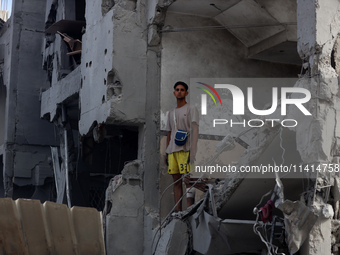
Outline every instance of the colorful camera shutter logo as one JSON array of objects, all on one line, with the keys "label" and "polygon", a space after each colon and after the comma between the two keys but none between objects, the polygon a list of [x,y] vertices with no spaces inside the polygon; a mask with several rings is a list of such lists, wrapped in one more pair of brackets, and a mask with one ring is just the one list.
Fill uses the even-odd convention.
[{"label": "colorful camera shutter logo", "polygon": [[[201,94],[201,113],[202,115],[206,115],[207,113],[207,95],[205,94]],[[222,102],[220,97],[216,90],[211,86],[207,84],[200,82],[196,82],[206,87],[212,91],[214,92],[214,93],[217,97],[218,98],[221,105],[222,107]],[[214,97],[210,91],[204,88],[198,87],[197,88],[202,90],[204,91],[211,97],[215,104],[216,107],[217,105],[216,101]]]}]

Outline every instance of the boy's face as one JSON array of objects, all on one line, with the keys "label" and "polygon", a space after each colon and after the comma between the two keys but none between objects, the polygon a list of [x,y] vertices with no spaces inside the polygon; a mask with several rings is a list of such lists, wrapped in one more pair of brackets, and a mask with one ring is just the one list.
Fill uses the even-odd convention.
[{"label": "boy's face", "polygon": [[186,91],[185,87],[182,85],[177,85],[174,92],[174,96],[178,99],[182,99],[186,97],[188,95],[188,91]]}]

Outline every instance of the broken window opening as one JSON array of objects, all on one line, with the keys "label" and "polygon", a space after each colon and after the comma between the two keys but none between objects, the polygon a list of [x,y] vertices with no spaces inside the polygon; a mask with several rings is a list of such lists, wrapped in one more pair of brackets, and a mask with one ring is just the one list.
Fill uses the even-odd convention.
[{"label": "broken window opening", "polygon": [[105,203],[105,192],[110,180],[115,176],[120,174],[123,169],[126,162],[137,159],[138,149],[138,127],[132,127],[108,125],[103,124],[99,125],[96,124],[91,135],[85,136],[81,138],[81,154],[79,163],[82,166],[77,170],[78,176],[78,182],[83,191],[83,195],[86,199],[89,206],[97,208],[99,210],[103,210]]},{"label": "broken window opening", "polygon": [[[45,48],[48,48],[54,41],[57,33],[65,43],[62,44],[60,49],[56,49],[53,51],[59,51],[61,58],[57,67],[49,64],[48,59],[44,62],[44,66],[48,66],[48,69],[58,70],[58,80],[59,80],[65,77],[77,67],[81,62],[81,58],[82,34],[84,33],[86,25],[85,14],[85,0],[65,1],[64,12],[65,20],[56,21],[57,10],[60,11],[61,5],[58,10],[58,2],[56,1],[52,4],[46,25],[46,43]],[[51,75],[49,75],[49,80],[52,81]]]},{"label": "broken window opening", "polygon": [[55,34],[59,34],[62,39],[65,43],[61,46],[62,48],[60,49],[62,53],[61,55],[64,59],[60,62],[63,62],[61,69],[69,69],[71,72],[77,66],[81,63],[81,55],[82,41],[81,43],[82,34],[84,30],[86,25],[85,21],[64,20],[60,20],[49,27],[45,32],[46,33]]},{"label": "broken window opening", "polygon": [[46,58],[46,59],[43,64],[43,70],[46,70],[47,72],[47,77],[49,84],[50,82],[50,87],[52,82],[53,68],[53,63],[54,55],[48,55]]},{"label": "broken window opening", "polygon": [[31,198],[32,199],[37,199],[41,201],[42,203],[46,201],[56,201],[56,192],[53,178],[49,177],[47,178],[46,178],[43,185],[40,185],[34,186],[34,192]]},{"label": "broken window opening", "polygon": [[[71,203],[72,205],[93,207],[100,211],[105,207],[105,193],[110,180],[115,176],[120,174],[126,162],[137,159],[138,145],[138,127],[117,126],[101,124],[102,125],[95,124],[94,130],[91,134],[81,137],[78,130],[79,115],[78,98],[75,98],[67,102],[65,112],[67,113],[65,118],[59,118],[57,125],[60,134],[60,139],[62,142],[63,137],[62,135],[64,127],[68,127],[68,136],[69,179]],[[61,154],[65,149],[61,143],[59,150],[60,154],[59,163],[62,165],[64,158]],[[66,203],[65,194],[61,202]]]},{"label": "broken window opening", "polygon": [[14,183],[13,184],[13,194],[12,199],[15,200],[19,198],[21,198],[30,199],[33,195],[35,190],[35,186],[33,185],[28,185],[20,186]]},{"label": "broken window opening", "polygon": [[[56,22],[56,18],[58,5],[58,1],[56,0],[52,3],[52,4],[49,12],[47,20],[45,23],[45,29],[46,29]],[[55,38],[55,35],[53,34],[49,34],[49,33],[45,35],[46,42],[45,47],[46,48],[48,48],[49,45],[54,42]]]},{"label": "broken window opening", "polygon": [[[28,184],[27,179],[23,178],[16,178],[17,183],[13,183],[13,194],[12,198],[15,200],[16,199],[22,198],[29,199],[37,199],[41,201],[43,203],[46,201],[56,201],[56,195],[54,182],[52,178],[51,177],[47,177],[44,181],[42,185],[38,185]],[[3,193],[3,181],[1,181],[0,188],[0,197],[6,197]],[[2,162],[1,160],[1,164],[2,166]]]},{"label": "broken window opening", "polygon": [[117,74],[114,70],[112,70],[108,72],[107,79],[107,91],[106,96],[107,100],[113,99],[119,97],[122,93],[122,85],[119,78]]},{"label": "broken window opening", "polygon": [[138,128],[136,127],[117,126],[111,125],[99,124],[94,129],[93,136],[85,137],[83,139],[82,157],[91,167],[92,173],[96,173],[113,175],[120,174],[124,166],[125,162],[137,159],[138,143]]},{"label": "broken window opening", "polygon": [[75,3],[75,13],[76,11],[75,18],[76,20],[85,21],[86,21],[85,16],[86,5],[86,1],[84,0],[77,0]]},{"label": "broken window opening", "polygon": [[[69,53],[68,51],[67,55],[70,56],[76,55],[81,53],[82,46],[82,42],[78,39],[75,39],[71,37],[66,34],[60,33],[62,32],[57,31],[57,32],[63,39],[67,44],[68,45]],[[76,63],[78,64],[78,62],[79,58],[75,58]]]}]

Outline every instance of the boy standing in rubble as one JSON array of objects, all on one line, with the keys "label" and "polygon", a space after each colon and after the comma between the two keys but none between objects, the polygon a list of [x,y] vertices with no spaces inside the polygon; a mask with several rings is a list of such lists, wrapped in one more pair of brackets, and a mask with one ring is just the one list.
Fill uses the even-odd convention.
[{"label": "boy standing in rubble", "polygon": [[[177,107],[169,112],[166,129],[168,133],[167,137],[166,160],[168,164],[168,173],[173,176],[174,186],[174,196],[176,205],[176,211],[182,211],[182,204],[180,200],[183,195],[182,180],[183,174],[190,173],[190,162],[194,162],[197,150],[199,116],[198,111],[195,107],[190,106],[186,101],[186,97],[188,94],[188,85],[181,81],[175,83],[173,93],[177,101]],[[194,189],[190,185],[188,181],[186,181],[187,195],[187,207],[191,206],[194,202],[194,198],[195,194]]]}]

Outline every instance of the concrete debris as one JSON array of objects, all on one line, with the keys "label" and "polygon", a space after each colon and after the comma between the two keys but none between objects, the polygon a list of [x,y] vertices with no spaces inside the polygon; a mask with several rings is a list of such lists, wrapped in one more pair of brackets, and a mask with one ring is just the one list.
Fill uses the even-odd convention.
[{"label": "concrete debris", "polygon": [[249,221],[226,219],[222,219],[211,215],[204,211],[200,214],[194,214],[190,218],[193,240],[193,249],[198,252],[206,255],[233,254],[243,252],[248,252],[265,248],[264,244],[258,241],[252,229],[256,221]]},{"label": "concrete debris", "polygon": [[340,221],[338,220],[332,220],[332,253],[335,254],[339,254],[340,250]]},{"label": "concrete debris", "polygon": [[334,207],[334,217],[335,219],[339,219],[339,213],[340,189],[340,180],[339,176],[335,176],[334,179],[334,186],[332,188],[333,199]]},{"label": "concrete debris", "polygon": [[[124,169],[121,176],[118,176],[113,179],[107,189],[104,213],[104,221],[106,240],[111,240],[107,244],[107,254],[132,254],[137,250],[143,250],[143,238],[133,238],[143,236],[143,222],[144,200],[144,193],[142,189],[142,179],[143,173],[141,161],[135,160],[125,165]],[[129,240],[128,245],[120,245],[126,241],[126,236],[121,234],[127,231],[127,230],[134,235]]]},{"label": "concrete debris", "polygon": [[[232,254],[244,252],[248,252],[265,249],[265,245],[259,241],[253,230],[253,226],[257,222],[250,220],[220,219],[217,215],[213,216],[209,212],[208,203],[213,207],[211,196],[214,195],[210,192],[207,192],[202,200],[196,203],[194,207],[190,207],[186,211],[177,213],[170,217],[170,223],[160,230],[161,236],[157,233],[155,240],[156,251],[165,251],[176,238],[172,236],[174,221],[178,222],[180,218],[183,221],[181,225],[185,226],[184,222],[188,222],[189,229],[184,231],[190,232],[189,243],[194,251],[207,255]],[[269,223],[265,224],[258,222],[265,230],[273,233],[274,228],[279,228],[282,233],[282,224],[278,221],[271,224]],[[174,254],[185,254],[183,253],[172,253]],[[214,210],[212,210],[212,214],[214,214]],[[183,236],[187,237],[187,233]],[[272,241],[277,243],[277,240]],[[181,245],[183,249],[185,248]]]},{"label": "concrete debris", "polygon": [[[256,222],[249,220],[222,219],[207,212],[208,208],[207,205],[212,203],[211,195],[207,192],[202,200],[196,203],[194,207],[191,207],[186,211],[173,214],[169,219],[170,222],[167,225],[157,232],[154,242],[155,244],[155,254],[185,254],[185,250],[186,246],[181,242],[179,245],[182,253],[165,253],[170,250],[171,244],[175,242],[179,238],[172,234],[175,228],[179,228],[186,239],[189,232],[188,248],[205,255],[232,254],[244,252],[260,251],[265,249],[265,245],[259,241],[257,236],[253,231],[253,227]],[[258,222],[265,230],[274,233],[269,229],[278,228],[282,233],[282,224],[278,222],[263,224],[262,222]],[[177,226],[180,219],[182,222],[182,228]],[[277,243],[277,240],[272,241]]]},{"label": "concrete debris", "polygon": [[291,201],[284,198],[284,187],[282,182],[277,173],[276,175],[276,181],[275,194],[274,194],[277,198],[275,203],[275,207],[279,209],[283,212],[284,217],[286,240],[290,253],[293,254],[297,252],[301,247],[304,242],[308,237],[309,233],[313,227],[319,216],[313,212],[310,208],[306,206],[304,202],[300,201]]},{"label": "concrete debris", "polygon": [[171,255],[175,254],[182,255],[186,254],[188,248],[189,240],[188,227],[186,223],[178,219],[173,219],[158,235],[155,239],[159,239],[155,250],[153,254],[156,255]]},{"label": "concrete debris", "polygon": [[293,254],[297,252],[300,248],[308,236],[309,233],[319,217],[307,207],[303,202],[299,201],[294,201],[286,200],[277,206],[284,214],[284,218],[286,234],[286,241],[288,245],[290,253]]},{"label": "concrete debris", "polygon": [[110,180],[109,186],[107,186],[111,188],[106,190],[108,191],[107,192],[106,197],[109,197],[111,194],[112,193],[122,184],[123,180],[122,175],[118,175],[116,176]]}]

